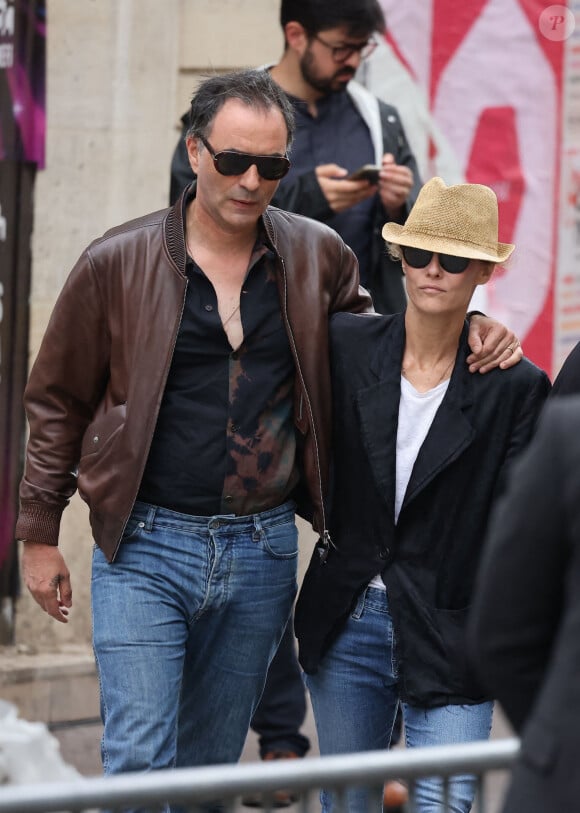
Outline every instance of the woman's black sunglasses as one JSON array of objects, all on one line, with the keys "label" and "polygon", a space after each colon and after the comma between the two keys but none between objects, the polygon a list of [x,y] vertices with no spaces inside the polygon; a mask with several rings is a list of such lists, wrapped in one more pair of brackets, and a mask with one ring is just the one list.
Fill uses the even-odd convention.
[{"label": "woman's black sunglasses", "polygon": [[286,175],[290,167],[290,160],[284,156],[262,156],[228,150],[224,150],[216,153],[206,139],[200,135],[200,139],[212,157],[215,168],[221,174],[225,176],[243,175],[252,165],[256,165],[259,175],[266,180],[278,180]]},{"label": "woman's black sunglasses", "polygon": [[402,246],[402,253],[405,260],[408,265],[414,268],[424,268],[428,266],[434,254],[437,254],[439,265],[447,272],[453,274],[458,274],[464,272],[467,268],[471,260],[468,258],[434,252],[407,246]]}]

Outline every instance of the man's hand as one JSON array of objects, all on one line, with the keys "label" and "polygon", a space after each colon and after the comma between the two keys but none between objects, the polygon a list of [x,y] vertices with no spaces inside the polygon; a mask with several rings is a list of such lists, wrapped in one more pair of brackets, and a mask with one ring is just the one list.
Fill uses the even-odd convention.
[{"label": "man's hand", "polygon": [[523,354],[520,342],[512,331],[508,330],[505,326],[493,319],[480,315],[472,315],[470,319],[468,342],[472,352],[467,358],[470,372],[476,372],[485,373],[499,366],[502,369],[508,369],[521,361]]},{"label": "man's hand", "polygon": [[406,165],[397,165],[392,154],[386,153],[382,160],[382,167],[379,177],[379,185],[378,190],[383,205],[389,217],[396,218],[400,213],[402,208],[406,203],[414,182],[412,171]]},{"label": "man's hand", "polygon": [[376,186],[365,180],[356,181],[352,180],[346,180],[347,170],[335,164],[318,165],[315,171],[318,182],[330,208],[336,213],[344,211],[372,196],[378,191]]},{"label": "man's hand", "polygon": [[32,596],[42,609],[55,619],[63,623],[68,623],[68,612],[72,604],[72,591],[69,571],[57,546],[24,542],[22,560],[23,579]]}]

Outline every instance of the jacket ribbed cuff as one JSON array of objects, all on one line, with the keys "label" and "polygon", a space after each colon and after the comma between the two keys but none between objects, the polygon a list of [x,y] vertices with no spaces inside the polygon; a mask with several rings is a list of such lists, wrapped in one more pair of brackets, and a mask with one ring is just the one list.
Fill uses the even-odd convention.
[{"label": "jacket ribbed cuff", "polygon": [[15,528],[15,538],[21,540],[39,544],[45,544],[57,547],[62,513],[62,509],[49,508],[38,503],[28,503],[21,506],[21,510]]}]

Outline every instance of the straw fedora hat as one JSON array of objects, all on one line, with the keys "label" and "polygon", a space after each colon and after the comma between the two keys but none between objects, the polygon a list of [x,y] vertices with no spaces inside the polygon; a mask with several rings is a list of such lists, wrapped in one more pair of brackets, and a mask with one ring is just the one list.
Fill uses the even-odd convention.
[{"label": "straw fedora hat", "polygon": [[514,249],[515,245],[498,242],[498,208],[496,195],[491,188],[480,184],[460,184],[447,187],[442,178],[434,177],[423,186],[404,225],[390,222],[385,224],[382,231],[383,238],[389,243],[474,259],[486,260],[498,263],[506,261]]}]

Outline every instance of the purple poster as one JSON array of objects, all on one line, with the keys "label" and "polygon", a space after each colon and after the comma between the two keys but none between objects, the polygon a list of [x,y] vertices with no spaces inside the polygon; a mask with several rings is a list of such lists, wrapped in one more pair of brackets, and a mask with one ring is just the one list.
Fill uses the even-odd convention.
[{"label": "purple poster", "polygon": [[21,474],[25,427],[22,405],[22,395],[27,373],[28,353],[28,305],[30,286],[32,219],[35,170],[44,166],[45,120],[45,0],[0,0],[0,599],[15,596],[18,588],[17,567],[13,531],[18,502],[18,485]]},{"label": "purple poster", "polygon": [[44,168],[45,154],[45,37],[46,31],[45,0],[0,0],[0,159],[34,163],[39,168]]}]

